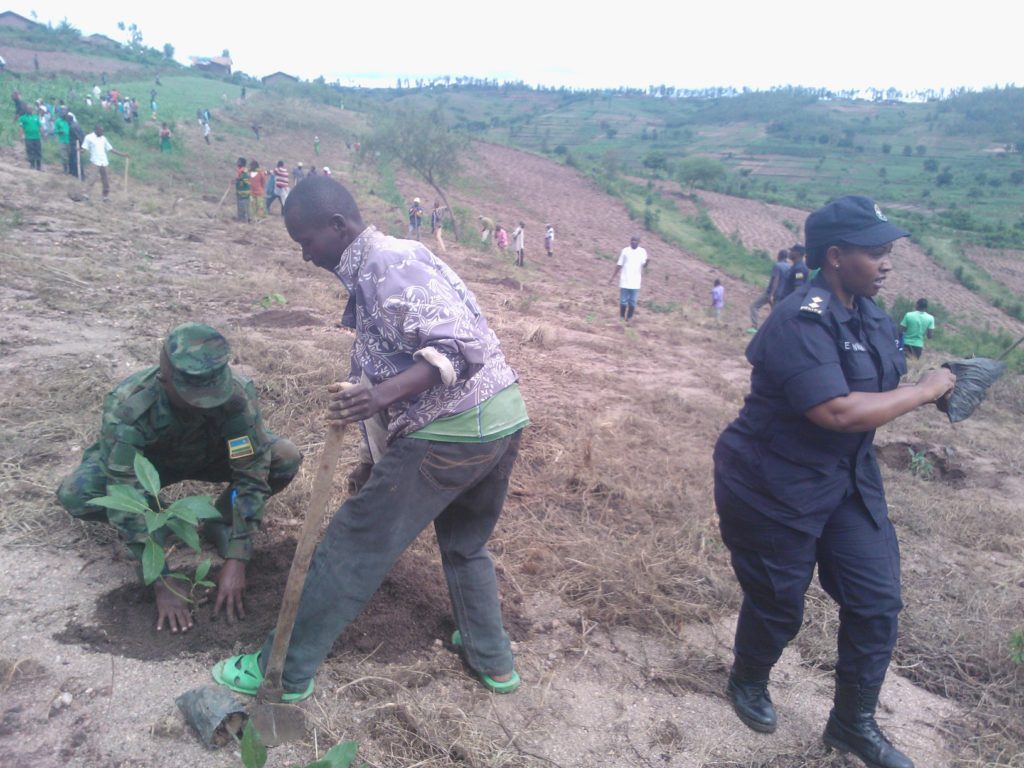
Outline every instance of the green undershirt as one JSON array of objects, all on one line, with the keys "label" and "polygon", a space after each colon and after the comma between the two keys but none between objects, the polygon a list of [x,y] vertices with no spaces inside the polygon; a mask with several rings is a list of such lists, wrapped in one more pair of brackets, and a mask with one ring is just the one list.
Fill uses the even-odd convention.
[{"label": "green undershirt", "polygon": [[454,415],[435,420],[423,428],[405,437],[445,442],[490,442],[509,435],[529,425],[529,419],[517,382],[513,384],[476,406]]}]

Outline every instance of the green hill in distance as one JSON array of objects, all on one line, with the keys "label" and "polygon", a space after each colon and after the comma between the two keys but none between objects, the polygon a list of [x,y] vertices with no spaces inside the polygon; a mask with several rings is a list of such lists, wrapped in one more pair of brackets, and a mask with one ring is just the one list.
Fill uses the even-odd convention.
[{"label": "green hill in distance", "polygon": [[[768,252],[746,250],[731,233],[717,231],[706,215],[684,216],[673,199],[701,189],[810,211],[836,194],[863,193],[896,210],[930,258],[963,285],[1012,318],[1024,320],[1024,299],[1018,286],[975,256],[977,249],[997,250],[999,258],[1020,262],[1024,239],[1024,89],[1011,87],[975,92],[960,91],[929,100],[899,101],[899,93],[877,91],[874,101],[793,86],[751,93],[718,88],[686,93],[664,88],[581,91],[549,89],[463,77],[435,79],[387,89],[348,88],[318,80],[267,87],[239,71],[227,78],[210,77],[181,66],[154,49],[128,44],[110,50],[84,43],[73,26],[25,31],[0,27],[0,54],[9,49],[61,52],[63,69],[0,73],[0,88],[20,89],[24,98],[65,99],[87,129],[97,120],[112,121],[96,106],[87,109],[82,100],[96,82],[97,61],[107,57],[120,91],[138,98],[143,120],[127,126],[114,119],[110,138],[133,154],[132,173],[145,182],[168,176],[183,188],[205,195],[219,194],[220,181],[209,185],[189,167],[194,145],[177,139],[194,130],[196,109],[213,111],[214,140],[226,163],[232,163],[257,124],[271,137],[318,133],[325,142],[351,146],[372,139],[375,130],[403,108],[425,113],[439,106],[451,130],[467,138],[522,149],[574,167],[624,204],[637,223],[735,276],[758,285],[771,264]],[[165,156],[154,152],[156,129],[165,120],[175,129],[176,151]],[[370,162],[382,176],[376,187],[398,204],[389,157]],[[309,154],[309,147],[271,144],[289,163]],[[20,138],[11,120],[0,121],[0,141],[11,146]],[[160,75],[158,121],[149,121],[148,96]],[[1001,337],[969,349],[999,347]],[[56,160],[56,147],[46,147],[51,162]]]}]

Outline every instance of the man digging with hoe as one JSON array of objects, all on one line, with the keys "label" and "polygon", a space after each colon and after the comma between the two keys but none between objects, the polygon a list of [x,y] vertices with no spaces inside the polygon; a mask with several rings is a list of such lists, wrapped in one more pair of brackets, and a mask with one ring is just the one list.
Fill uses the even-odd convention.
[{"label": "man digging with hoe", "polygon": [[[485,686],[496,693],[510,693],[519,686],[508,635],[503,627],[495,570],[486,545],[501,512],[522,429],[529,423],[514,371],[509,367],[474,298],[458,276],[419,242],[389,237],[364,224],[350,192],[331,179],[317,176],[298,185],[283,208],[288,235],[300,245],[303,259],[337,275],[349,293],[342,324],[355,329],[348,386],[332,385],[327,417],[332,427],[369,420],[382,426],[380,440],[367,428],[374,464],[367,482],[337,510],[315,552],[301,595],[290,637],[277,702],[301,702],[314,692],[314,674],[345,627],[355,619],[400,556],[430,522],[434,525],[457,628],[451,640]],[[234,691],[255,696],[266,679],[276,687],[278,657],[272,632],[260,651],[226,658],[213,668],[213,679]]]}]

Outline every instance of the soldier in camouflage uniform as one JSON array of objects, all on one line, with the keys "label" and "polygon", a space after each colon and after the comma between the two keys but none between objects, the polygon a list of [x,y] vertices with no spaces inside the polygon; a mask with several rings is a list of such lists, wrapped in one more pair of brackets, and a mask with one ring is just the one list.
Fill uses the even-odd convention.
[{"label": "soldier in camouflage uniform", "polygon": [[[138,486],[132,465],[139,451],[157,468],[163,487],[185,480],[230,483],[215,502],[224,521],[207,521],[205,534],[215,542],[225,563],[219,574],[215,616],[224,607],[229,621],[244,615],[245,568],[252,551],[251,532],[260,525],[266,499],[286,487],[297,473],[302,458],[295,445],[264,428],[253,382],[230,370],[228,342],[211,326],[187,323],[171,330],[162,349],[159,366],[150,367],[124,379],[105,399],[100,439],[87,449],[78,468],[61,483],[57,494],[62,506],[79,519],[107,522],[115,527],[138,559],[147,530],[140,517],[88,504],[91,499],[106,495],[108,485],[125,484]],[[168,587],[166,578],[155,581],[158,612],[157,630],[166,623],[172,632],[186,631],[193,625],[186,601]]]}]

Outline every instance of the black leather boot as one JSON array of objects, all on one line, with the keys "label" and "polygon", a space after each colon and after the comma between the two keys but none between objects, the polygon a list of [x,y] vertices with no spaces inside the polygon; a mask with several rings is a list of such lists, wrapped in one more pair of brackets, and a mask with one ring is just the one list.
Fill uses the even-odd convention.
[{"label": "black leather boot", "polygon": [[871,688],[837,682],[834,703],[823,737],[824,744],[845,753],[853,753],[871,768],[914,768],[913,762],[893,746],[880,730],[874,716],[881,686]]},{"label": "black leather boot", "polygon": [[745,664],[736,658],[730,673],[726,693],[737,715],[743,723],[753,730],[763,733],[773,733],[777,726],[777,716],[767,689],[771,667]]}]

